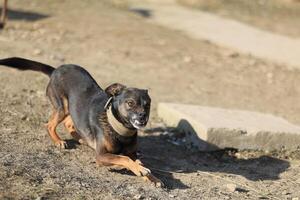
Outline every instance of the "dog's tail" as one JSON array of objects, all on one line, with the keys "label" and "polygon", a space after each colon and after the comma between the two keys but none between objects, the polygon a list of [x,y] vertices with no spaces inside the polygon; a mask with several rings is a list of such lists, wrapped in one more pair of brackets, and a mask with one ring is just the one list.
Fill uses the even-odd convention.
[{"label": "dog's tail", "polygon": [[41,63],[35,61],[29,60],[22,58],[16,57],[12,57],[10,58],[0,59],[0,65],[2,65],[14,68],[21,70],[30,70],[42,72],[50,77],[52,73],[55,69],[54,67]]}]

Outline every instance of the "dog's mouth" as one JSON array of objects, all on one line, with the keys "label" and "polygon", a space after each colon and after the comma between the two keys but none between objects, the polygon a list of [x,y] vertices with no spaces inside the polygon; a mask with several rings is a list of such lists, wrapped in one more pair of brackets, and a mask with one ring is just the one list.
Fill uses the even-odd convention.
[{"label": "dog's mouth", "polygon": [[139,129],[141,129],[145,127],[147,123],[146,119],[145,121],[140,121],[136,119],[132,119],[134,120],[130,120],[130,122],[134,128]]}]

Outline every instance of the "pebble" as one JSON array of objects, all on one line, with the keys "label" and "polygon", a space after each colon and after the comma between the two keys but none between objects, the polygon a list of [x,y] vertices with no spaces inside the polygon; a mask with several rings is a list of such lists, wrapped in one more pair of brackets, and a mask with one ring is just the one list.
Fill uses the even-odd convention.
[{"label": "pebble", "polygon": [[235,192],[237,188],[237,185],[235,184],[227,184],[226,187],[227,188],[229,192]]},{"label": "pebble", "polygon": [[27,120],[27,116],[26,115],[22,115],[21,118],[21,120]]},{"label": "pebble", "polygon": [[235,52],[231,52],[226,55],[229,57],[234,58],[239,57],[239,53]]},{"label": "pebble", "polygon": [[288,194],[287,190],[284,190],[284,192],[283,190],[281,194],[283,195],[287,195]]},{"label": "pebble", "polygon": [[268,72],[270,73],[267,73],[267,77],[270,79],[274,78],[273,77],[273,73],[272,72]]},{"label": "pebble", "polygon": [[42,50],[40,49],[36,49],[33,51],[33,55],[41,55],[42,54]]},{"label": "pebble", "polygon": [[50,55],[50,59],[52,60],[56,60],[60,62],[64,62],[65,60],[65,58],[61,55],[58,54],[54,55]]},{"label": "pebble", "polygon": [[139,194],[136,195],[132,198],[137,199],[140,200],[138,199],[143,199],[143,196]]},{"label": "pebble", "polygon": [[183,60],[185,63],[190,63],[192,59],[190,56],[185,56]]}]

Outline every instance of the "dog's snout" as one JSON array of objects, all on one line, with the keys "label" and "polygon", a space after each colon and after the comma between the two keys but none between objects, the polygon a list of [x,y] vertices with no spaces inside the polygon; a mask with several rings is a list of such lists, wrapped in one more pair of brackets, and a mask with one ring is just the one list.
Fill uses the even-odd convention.
[{"label": "dog's snout", "polygon": [[146,113],[144,112],[140,112],[142,113],[138,113],[138,117],[141,118],[145,118],[146,117]]}]

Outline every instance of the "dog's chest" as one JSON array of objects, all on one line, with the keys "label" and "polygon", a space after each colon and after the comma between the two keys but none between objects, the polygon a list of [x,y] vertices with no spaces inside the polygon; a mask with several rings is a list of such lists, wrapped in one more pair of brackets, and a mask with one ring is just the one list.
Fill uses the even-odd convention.
[{"label": "dog's chest", "polygon": [[137,139],[137,134],[134,135],[129,137],[119,135],[112,127],[108,122],[107,118],[108,117],[104,114],[100,116],[100,124],[102,131],[103,129],[103,134],[105,139],[105,143],[106,149],[109,153],[118,154],[125,154],[135,148]]}]

